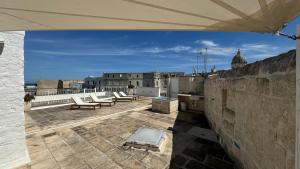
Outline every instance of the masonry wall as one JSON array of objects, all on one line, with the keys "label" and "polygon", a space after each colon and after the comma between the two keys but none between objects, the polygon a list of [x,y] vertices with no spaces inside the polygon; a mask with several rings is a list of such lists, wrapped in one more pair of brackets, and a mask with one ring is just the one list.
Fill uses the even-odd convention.
[{"label": "masonry wall", "polygon": [[29,157],[27,151],[25,138],[24,119],[24,106],[23,104],[24,90],[24,38],[25,32],[0,32],[0,41],[4,41],[4,49],[0,57],[0,95],[1,93],[0,102],[0,168],[11,168],[16,167],[29,162]]},{"label": "masonry wall", "polygon": [[205,112],[212,126],[220,138],[220,141],[228,152],[229,152],[241,168],[250,169],[293,169],[295,165],[295,118],[296,112],[295,108],[296,88],[296,74],[295,70],[296,64],[296,52],[294,50],[276,57],[266,59],[262,61],[247,65],[241,69],[218,72],[219,76],[217,78],[205,80]]}]

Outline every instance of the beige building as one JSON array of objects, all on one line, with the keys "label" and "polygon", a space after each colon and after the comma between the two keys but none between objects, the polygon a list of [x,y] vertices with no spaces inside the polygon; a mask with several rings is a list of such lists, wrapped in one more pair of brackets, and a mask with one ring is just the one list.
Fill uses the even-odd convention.
[{"label": "beige building", "polygon": [[133,85],[134,88],[141,87],[143,86],[143,73],[104,73],[103,76],[103,88],[106,90],[112,90],[114,91],[122,89],[128,88],[129,85]]},{"label": "beige building", "polygon": [[113,89],[114,90],[126,88],[130,85],[131,85],[135,88],[142,87],[160,87],[161,89],[166,88],[167,88],[169,82],[169,78],[171,77],[175,77],[184,75],[184,72],[161,72],[163,73],[155,72],[147,72],[145,73],[104,73],[103,76],[103,87],[107,90]]},{"label": "beige building", "polygon": [[82,80],[39,80],[37,83],[37,90],[36,95],[40,95],[57,94],[63,92],[62,90],[66,90],[81,89],[82,85],[85,82]]},{"label": "beige building", "polygon": [[143,87],[160,87],[161,81],[160,74],[157,72],[149,72],[147,73],[143,73]]},{"label": "beige building", "polygon": [[52,94],[56,94],[60,91],[58,90],[62,90],[64,85],[63,86],[63,81],[61,80],[41,80],[37,81],[37,91],[36,95],[43,95]]},{"label": "beige building", "polygon": [[63,88],[66,89],[72,89],[77,88],[78,85],[82,85],[81,86],[84,84],[84,80],[63,80]]}]

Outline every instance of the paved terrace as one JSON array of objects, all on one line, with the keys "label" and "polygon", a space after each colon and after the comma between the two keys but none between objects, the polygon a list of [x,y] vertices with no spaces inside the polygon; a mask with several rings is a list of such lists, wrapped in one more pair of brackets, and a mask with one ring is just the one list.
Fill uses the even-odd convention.
[{"label": "paved terrace", "polygon": [[[70,110],[66,107],[54,108],[32,111],[26,115],[27,144],[32,163],[18,169],[28,168],[37,169],[116,169],[136,169],[149,168],[162,169],[166,168],[201,169],[232,169],[233,167],[230,160],[222,149],[218,144],[187,134],[187,132],[191,127],[196,126],[204,128],[209,128],[204,116],[200,114],[184,113],[162,114],[153,112],[148,109],[150,105],[151,99],[144,98],[138,101],[117,103],[114,107],[104,107],[94,110]],[[167,140],[164,149],[160,152],[156,152],[134,149],[129,149],[122,146],[125,140],[140,127],[147,127],[163,129],[167,134]],[[174,128],[172,130],[168,129],[170,127]]]}]

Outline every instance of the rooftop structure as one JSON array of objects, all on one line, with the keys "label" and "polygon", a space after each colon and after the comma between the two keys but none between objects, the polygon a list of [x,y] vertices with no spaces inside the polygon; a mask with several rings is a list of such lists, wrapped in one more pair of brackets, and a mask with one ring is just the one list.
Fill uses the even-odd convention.
[{"label": "rooftop structure", "polygon": [[246,65],[247,63],[246,59],[241,53],[239,48],[237,52],[237,53],[233,58],[231,64],[231,68],[233,69],[240,68]]},{"label": "rooftop structure", "polygon": [[[219,144],[197,136],[194,131],[195,126],[201,128],[210,129],[203,114],[179,113],[166,114],[154,113],[148,110],[151,99],[143,97],[138,101],[129,103],[125,102],[118,103],[113,107],[103,107],[94,111],[88,110],[74,110],[70,111],[67,107],[52,108],[40,110],[34,110],[26,114],[26,140],[31,161],[28,165],[23,166],[16,169],[39,168],[92,168],[98,169],[109,168],[128,169],[147,168],[151,169],[174,168],[181,168],[192,169],[204,167],[219,169],[219,167],[226,167],[226,169],[233,169],[232,162]],[[156,151],[131,148],[127,148],[123,146],[126,140],[141,127],[145,127],[162,131],[166,134],[165,142],[160,151]]]},{"label": "rooftop structure", "polygon": [[[4,31],[13,30],[34,30],[101,29],[126,30],[131,29],[150,30],[187,30],[265,32],[282,34],[279,31],[300,14],[300,0],[270,0],[228,1],[222,0],[206,1],[192,0],[187,3],[179,3],[173,0],[146,2],[147,1],[95,1],[76,3],[70,0],[60,1],[29,1],[6,0],[0,2],[1,10],[0,16],[1,20],[0,30]],[[231,146],[229,150],[247,168],[278,168],[283,169],[300,168],[300,160],[299,103],[296,109],[294,105],[299,98],[299,91],[295,92],[299,85],[296,81],[300,80],[299,72],[295,73],[296,62],[287,68],[283,65],[276,63],[270,66],[262,67],[250,65],[248,74],[252,77],[237,78],[233,80],[216,79],[204,83],[209,86],[206,103],[210,105],[206,107],[207,112],[211,114],[211,125],[226,139],[219,139],[222,144]],[[0,168],[17,166],[29,162],[24,133],[24,117],[22,96],[24,96],[24,38],[25,32],[0,32],[0,38],[4,40],[4,50],[0,51],[1,59],[1,82],[7,85],[0,85],[2,97],[0,114],[5,117],[1,119],[1,158]],[[90,137],[89,126],[71,129],[67,128],[59,133],[51,132],[37,137],[37,141],[29,142],[28,149],[35,151],[42,147],[47,149],[39,154],[34,154],[35,158],[30,165],[37,165],[31,168],[55,168],[57,164],[64,168],[91,168],[92,163],[86,167],[86,161],[95,160],[97,164],[101,164],[99,157],[104,161],[101,167],[103,168],[105,162],[112,162],[105,157],[110,157],[120,164],[127,164],[136,167],[135,157],[124,155],[117,147],[106,154],[101,153],[98,148],[107,142],[96,136],[99,145],[88,144],[81,138],[74,142],[78,136],[86,138]],[[193,141],[185,140],[192,137],[185,135],[185,126],[178,131],[177,144],[181,146],[174,152],[182,152],[181,148],[184,144],[189,144],[177,158],[180,166],[187,168],[212,168],[210,164],[215,164],[219,159],[212,154],[207,154],[214,146],[202,149],[206,141],[194,139]],[[91,127],[91,131],[103,131],[102,129],[107,127],[111,130],[120,131],[120,127],[114,129],[114,125],[126,124],[126,118],[116,119],[111,118],[105,123]],[[166,167],[165,163],[156,154],[147,155],[143,161],[157,168]],[[151,114],[146,123],[136,123],[126,129],[139,124],[148,125],[152,117],[161,124],[168,123],[169,119]],[[225,73],[225,77],[234,74],[241,77],[247,68],[239,72],[233,72]],[[46,118],[51,120],[55,117],[52,113],[58,111],[54,108]],[[255,76],[257,71],[269,71],[263,76]],[[121,168],[114,164],[105,168]],[[68,151],[72,146],[80,151]],[[84,156],[70,156],[75,152]],[[298,43],[297,55],[299,56],[300,44]],[[229,158],[223,155],[219,156],[224,160]],[[240,137],[240,133],[245,133],[245,137]],[[75,116],[87,116],[86,113]],[[40,122],[46,125],[48,120]],[[225,168],[224,165],[213,168]],[[106,137],[114,140],[115,136]],[[189,155],[188,160],[179,161],[188,158],[184,155]],[[187,124],[197,125],[201,122]],[[246,125],[243,120],[248,120]],[[41,114],[47,114],[44,110]],[[247,78],[251,79],[243,82]],[[142,115],[139,119],[144,119]],[[71,165],[80,163],[76,166]]]},{"label": "rooftop structure", "polygon": [[98,89],[102,89],[103,85],[103,81],[102,77],[98,77],[90,76],[88,78],[87,76],[84,80],[84,83],[82,87],[85,88],[90,89],[94,89],[94,88]]}]

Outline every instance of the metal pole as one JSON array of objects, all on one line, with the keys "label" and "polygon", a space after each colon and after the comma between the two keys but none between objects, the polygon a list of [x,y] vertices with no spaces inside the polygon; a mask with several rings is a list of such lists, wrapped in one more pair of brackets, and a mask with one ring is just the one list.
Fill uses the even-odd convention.
[{"label": "metal pole", "polygon": [[204,72],[207,73],[207,48],[205,48],[205,52],[204,61]]},{"label": "metal pole", "polygon": [[201,49],[199,50],[199,54],[197,54],[196,58],[197,56],[197,64],[196,68],[197,68],[196,74],[200,73],[199,72],[199,55],[202,55],[201,54]]},{"label": "metal pole", "polygon": [[[296,134],[295,157],[295,168],[298,169],[300,168],[300,39],[297,40],[296,55]],[[297,36],[300,36],[300,25],[298,25],[297,34]]]}]

